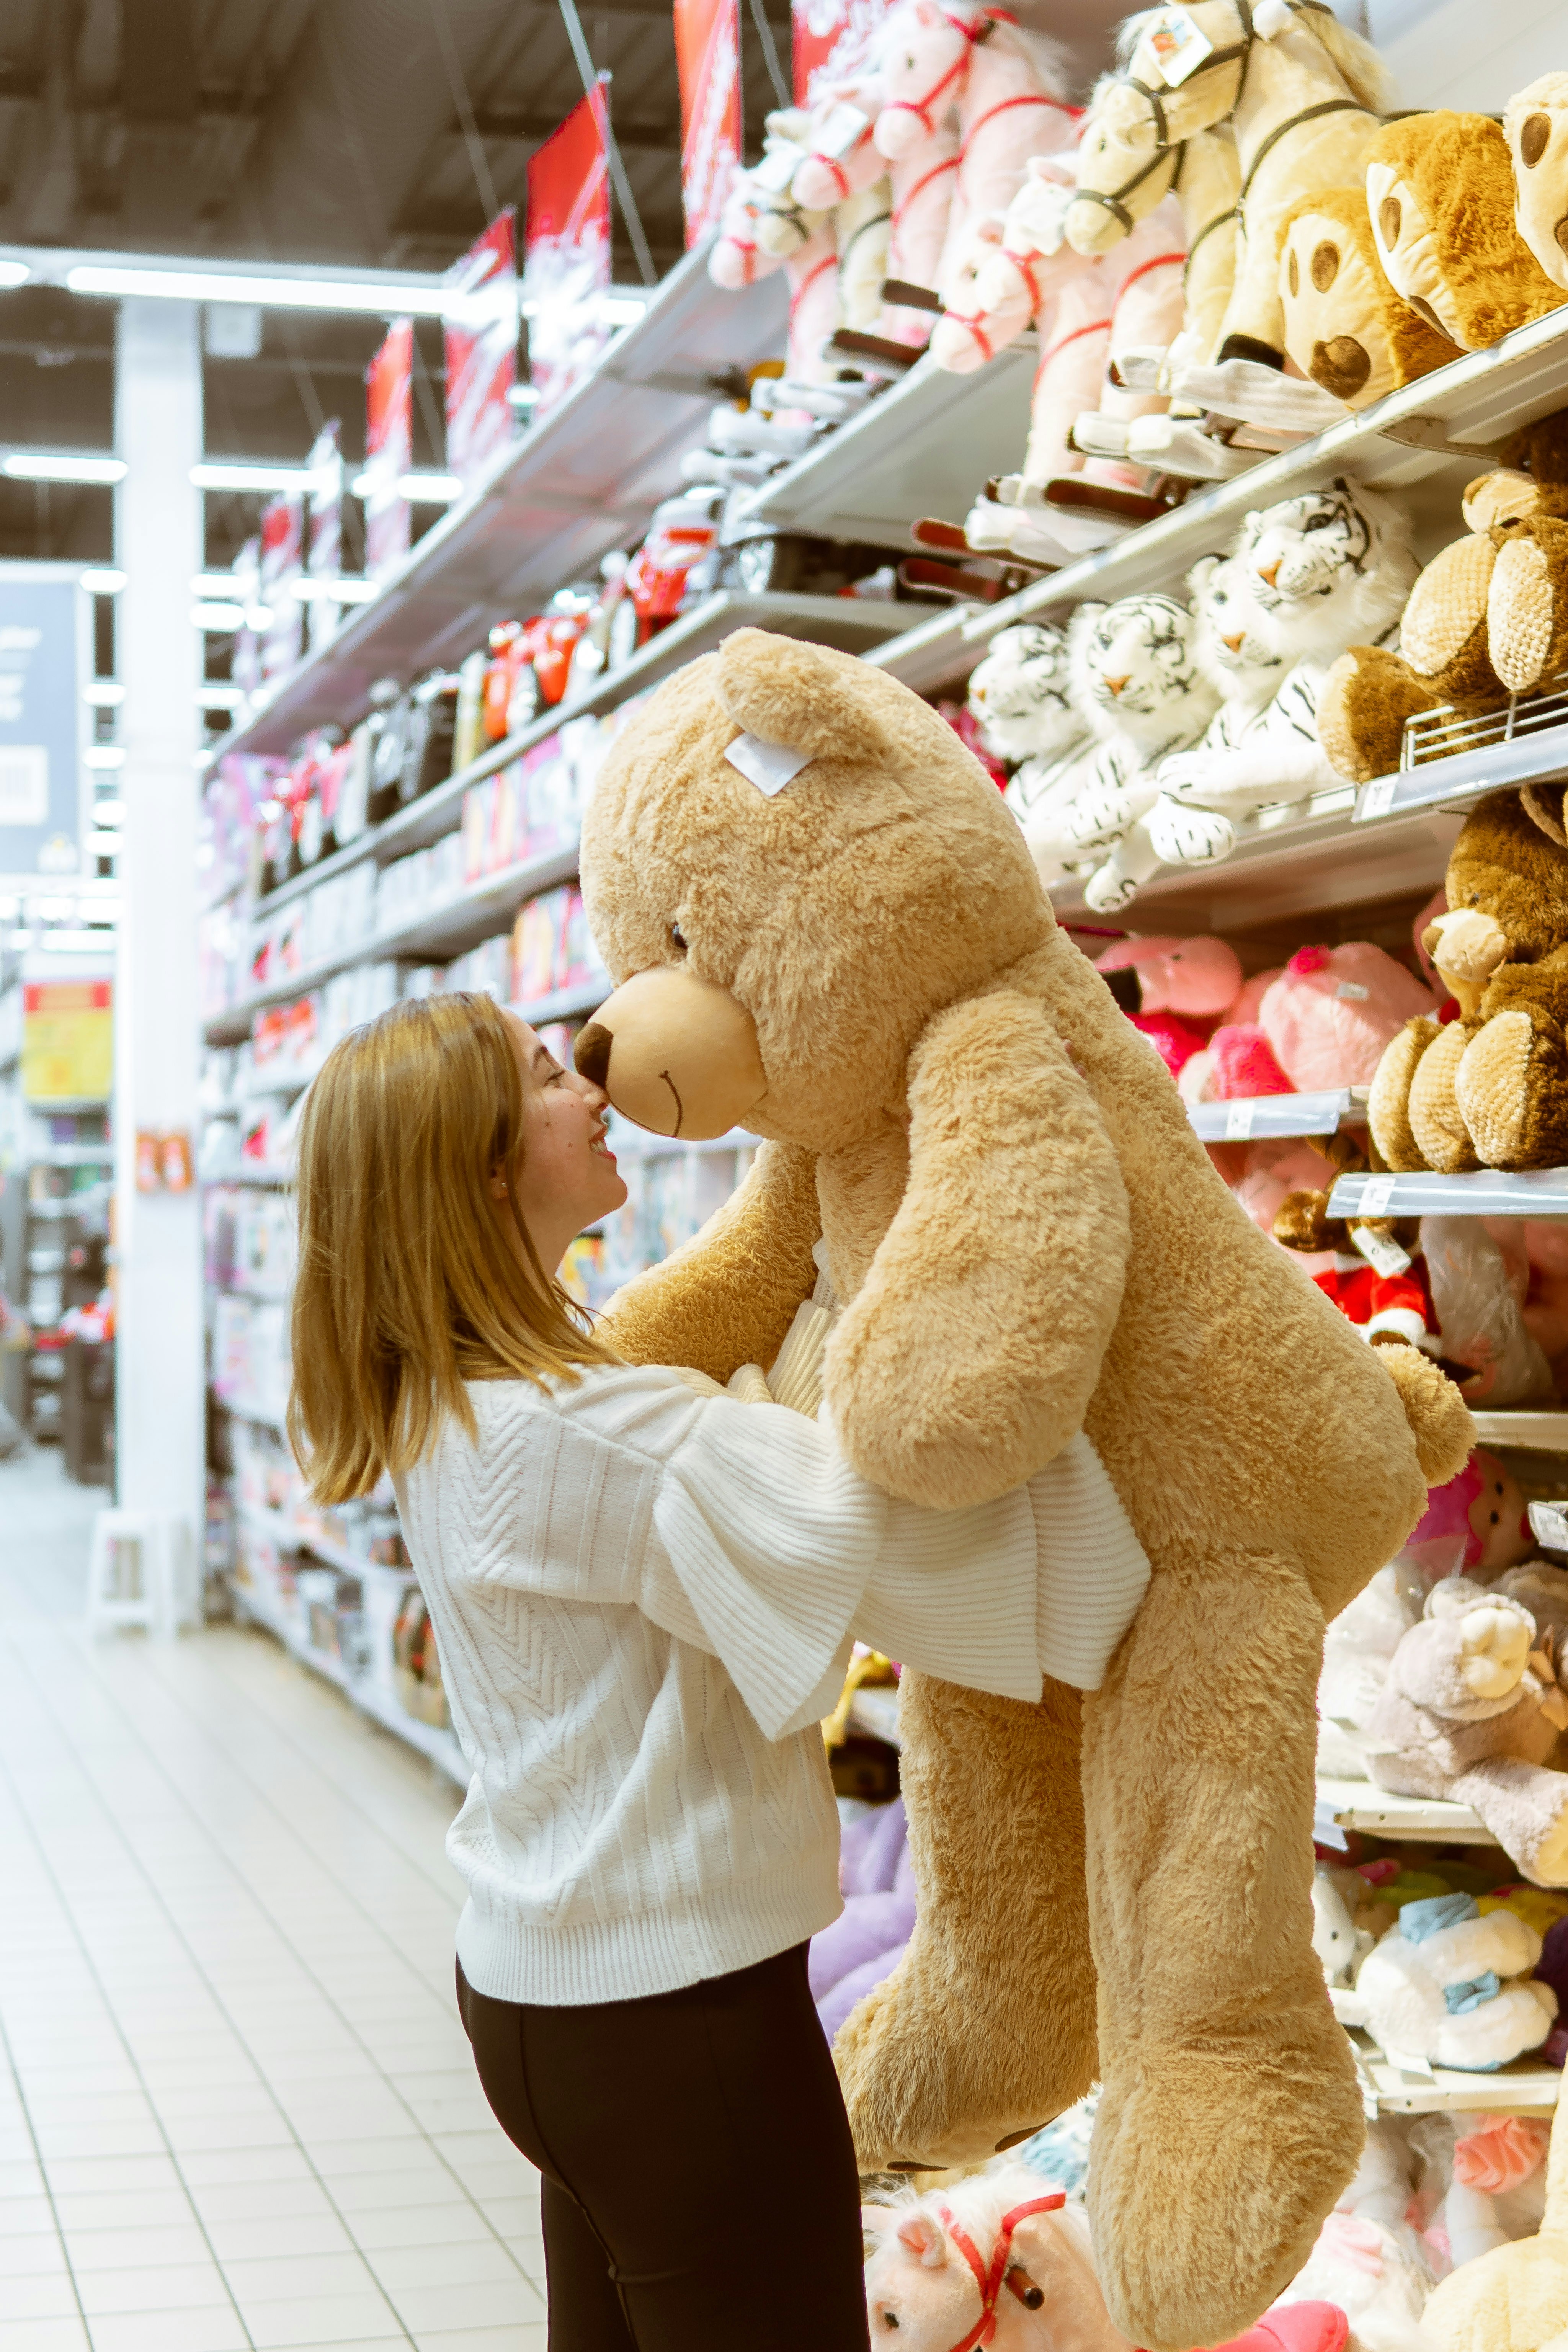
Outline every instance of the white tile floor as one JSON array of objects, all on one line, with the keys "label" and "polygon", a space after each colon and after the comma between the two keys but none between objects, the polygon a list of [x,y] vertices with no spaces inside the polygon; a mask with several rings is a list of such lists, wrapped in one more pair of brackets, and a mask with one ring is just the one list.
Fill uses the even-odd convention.
[{"label": "white tile floor", "polygon": [[50,1450],[0,1474],[0,2352],[307,2352],[328,2346],[366,2352],[544,2352],[543,2273],[536,2177],[494,2124],[477,2083],[452,1997],[453,1931],[459,1896],[441,1843],[458,1799],[450,1785],[260,1633],[217,1628],[163,1645],[132,1635],[89,1646],[79,1626],[88,1528],[102,1495],[68,1486]]}]

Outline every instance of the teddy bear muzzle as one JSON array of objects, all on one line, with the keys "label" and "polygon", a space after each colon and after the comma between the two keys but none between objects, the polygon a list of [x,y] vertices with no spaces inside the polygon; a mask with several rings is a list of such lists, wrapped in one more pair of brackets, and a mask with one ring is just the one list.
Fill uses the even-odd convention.
[{"label": "teddy bear muzzle", "polygon": [[603,1088],[616,1110],[648,1131],[689,1141],[715,1139],[738,1125],[761,1099],[767,1087],[755,1025],[750,1013],[729,991],[680,965],[648,967],[625,982],[591,1018],[575,1040],[574,1057],[578,1073]]}]

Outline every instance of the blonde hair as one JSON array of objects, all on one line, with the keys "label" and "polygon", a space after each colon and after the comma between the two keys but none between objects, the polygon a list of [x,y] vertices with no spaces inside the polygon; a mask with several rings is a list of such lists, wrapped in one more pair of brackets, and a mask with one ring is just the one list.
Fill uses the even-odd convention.
[{"label": "blonde hair", "polygon": [[[288,1436],[317,1499],[334,1504],[369,1493],[384,1471],[401,1473],[425,1454],[448,1414],[475,1434],[467,1379],[576,1380],[582,1363],[614,1360],[588,1330],[574,1301],[541,1265],[515,1202],[523,1148],[524,1084],[505,1018],[489,996],[458,992],[402,1002],[335,1045],[310,1090],[300,1128],[298,1172],[299,1258],[291,1315],[292,1381],[287,1418]],[[523,1248],[521,1260],[497,1220],[489,1179],[498,1168],[507,1172],[511,1216]]]}]

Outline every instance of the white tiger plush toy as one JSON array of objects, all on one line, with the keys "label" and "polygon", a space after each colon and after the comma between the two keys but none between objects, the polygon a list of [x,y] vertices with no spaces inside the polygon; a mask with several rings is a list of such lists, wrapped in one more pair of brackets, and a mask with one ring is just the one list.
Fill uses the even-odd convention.
[{"label": "white tiger plush toy", "polygon": [[1001,630],[969,678],[968,709],[977,721],[984,747],[997,758],[1016,762],[1039,754],[1056,755],[1067,739],[1082,740],[1089,730],[1069,702],[1065,632],[1049,625],[1023,623]]},{"label": "white tiger plush toy", "polygon": [[[1233,554],[1199,593],[1201,603],[1219,576],[1253,617],[1249,634],[1283,672],[1274,693],[1251,711],[1226,704],[1199,746],[1163,761],[1158,782],[1169,809],[1187,812],[1184,831],[1200,814],[1226,822],[1266,805],[1295,803],[1342,783],[1321,748],[1316,723],[1318,696],[1330,666],[1350,643],[1384,642],[1396,626],[1417,568],[1408,544],[1407,524],[1387,499],[1341,478],[1325,490],[1289,499],[1246,517]],[[1216,827],[1200,862],[1211,862],[1235,845]],[[1177,830],[1167,824],[1161,856],[1174,863]]]},{"label": "white tiger plush toy", "polygon": [[1067,870],[1083,866],[1087,854],[1110,851],[1096,866],[1084,892],[1089,906],[1105,912],[1121,906],[1161,861],[1148,841],[1146,821],[1159,795],[1154,771],[1162,756],[1199,738],[1215,707],[1216,693],[1194,657],[1195,620],[1188,608],[1169,595],[1145,593],[1108,604],[1084,604],[1076,612],[1067,636],[1073,700],[1099,741],[1071,796],[1030,818],[1030,843],[1038,866],[1055,861]]}]

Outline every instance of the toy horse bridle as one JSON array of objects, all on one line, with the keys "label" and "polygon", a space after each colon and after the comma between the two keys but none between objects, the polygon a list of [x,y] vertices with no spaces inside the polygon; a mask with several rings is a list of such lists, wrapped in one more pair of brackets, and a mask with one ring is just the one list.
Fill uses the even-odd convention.
[{"label": "toy horse bridle", "polygon": [[[1009,9],[989,6],[974,18],[942,10],[945,21],[963,37],[965,47],[944,73],[921,99],[890,100],[882,110],[888,114],[908,110],[917,117],[928,137],[934,136],[938,123],[933,110],[945,90],[966,71],[972,51],[990,38],[999,22],[1016,26],[1017,20]],[[1004,100],[971,127],[970,135],[995,115],[1022,105],[1047,108],[1075,115],[1081,110],[1042,94],[1028,93]]]},{"label": "toy horse bridle", "polygon": [[[1126,235],[1138,226],[1124,202],[1169,157],[1173,145],[1179,149],[1186,143],[1171,140],[1163,93],[1129,73],[1122,80],[1149,102],[1156,133],[1155,151],[1148,163],[1114,191],[1109,193],[1079,186],[1075,192],[1075,200],[1099,204],[1115,218]],[[1205,226],[1188,251],[1188,263],[1201,240],[1227,218],[1240,216],[1243,202],[1261,163],[1279,140],[1302,123],[1338,110],[1368,111],[1353,99],[1324,100],[1303,110],[1275,127],[1259,147],[1240,189],[1234,211],[1224,211]],[[1243,37],[1227,47],[1212,51],[1195,69],[1193,79],[1240,59],[1241,70],[1232,110],[1240,103],[1250,53],[1256,38],[1251,0],[1231,0],[1243,26]],[[1287,0],[1293,13],[1304,10],[1332,16],[1326,0]],[[1178,185],[1182,165],[1179,158],[1171,185]]]},{"label": "toy horse bridle", "polygon": [[980,2289],[982,2303],[981,2317],[951,2352],[973,2352],[991,2344],[997,2330],[996,2302],[1005,2286],[1033,2309],[1044,2299],[1023,2271],[1010,2262],[1012,2238],[1018,2223],[1035,2214],[1059,2209],[1066,2204],[1065,2192],[1057,2192],[1014,2207],[1001,2218],[989,2265],[983,2263],[977,2248],[944,2204],[937,2209],[944,2228],[967,2263]]}]

